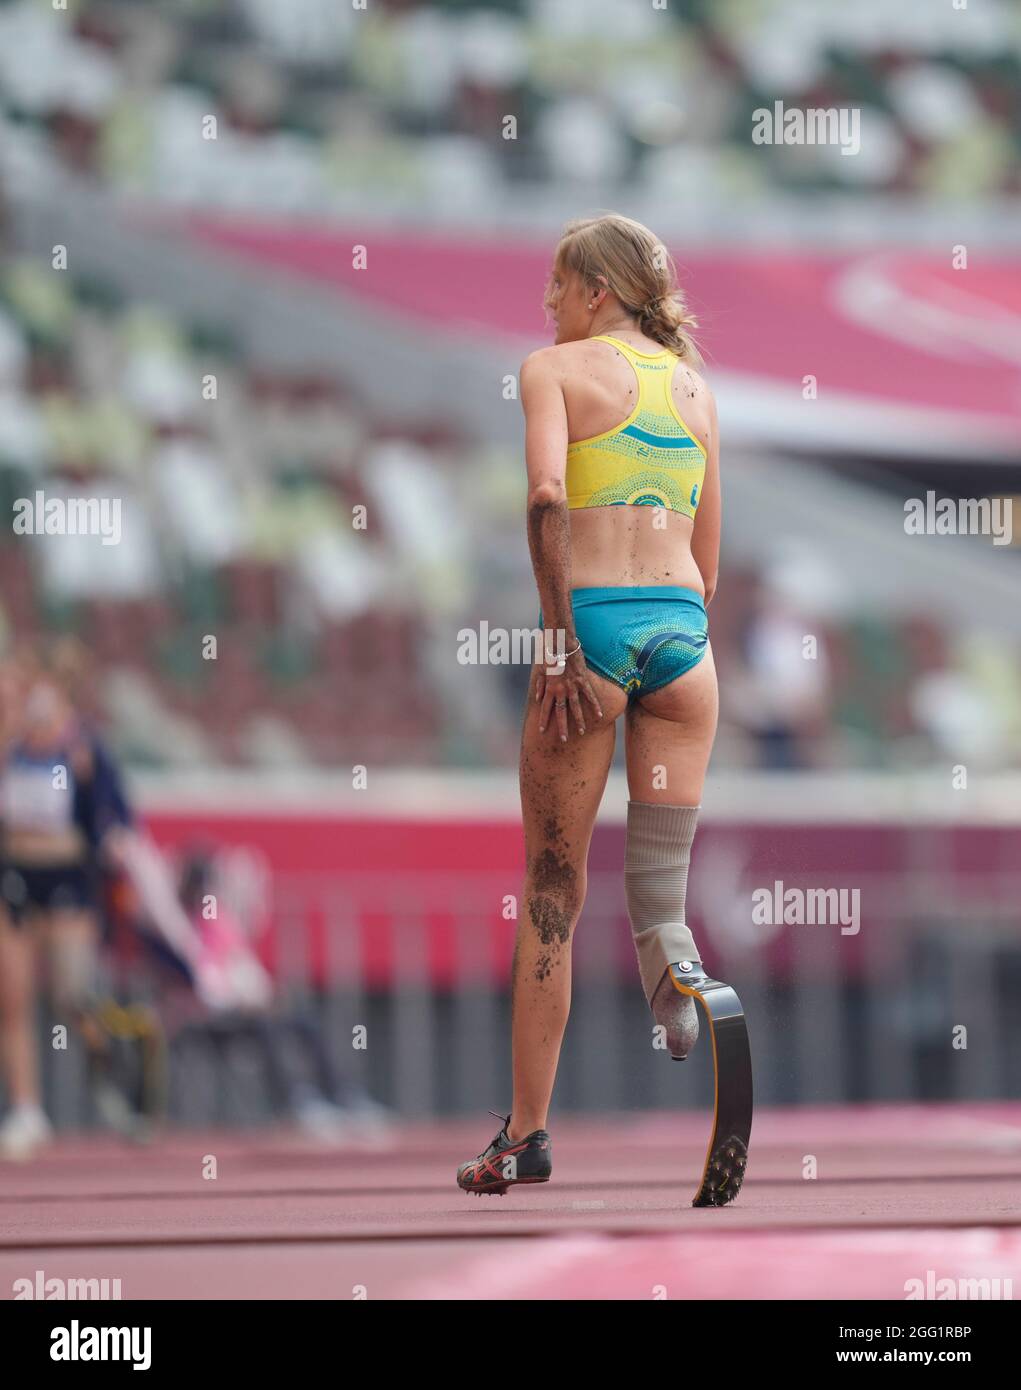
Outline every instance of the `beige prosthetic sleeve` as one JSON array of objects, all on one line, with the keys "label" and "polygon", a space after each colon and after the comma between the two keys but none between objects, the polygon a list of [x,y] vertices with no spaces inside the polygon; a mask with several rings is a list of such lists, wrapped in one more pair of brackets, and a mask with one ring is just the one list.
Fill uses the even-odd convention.
[{"label": "beige prosthetic sleeve", "polygon": [[691,849],[700,808],[642,803],[628,800],[624,883],[643,987],[650,1005],[664,973],[671,964],[685,960],[700,961],[691,932],[685,924],[685,896]]}]

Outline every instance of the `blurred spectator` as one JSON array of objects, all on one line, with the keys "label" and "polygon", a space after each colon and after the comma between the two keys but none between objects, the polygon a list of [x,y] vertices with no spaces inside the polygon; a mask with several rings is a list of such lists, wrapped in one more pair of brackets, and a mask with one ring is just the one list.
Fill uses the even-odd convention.
[{"label": "blurred spectator", "polygon": [[[328,1141],[356,1140],[385,1141],[390,1128],[386,1111],[336,1069],[317,1020],[311,1014],[280,1007],[273,980],[261,964],[243,925],[233,914],[218,882],[215,856],[207,850],[194,848],[185,858],[180,875],[180,901],[201,943],[194,971],[194,989],[206,1012],[205,1019],[189,1026],[221,1050],[238,1038],[252,1043],[261,1059],[265,1079],[276,1108],[311,1136]],[[288,1046],[292,1044],[298,1048],[303,1062],[299,1070],[291,1064]]]},{"label": "blurred spectator", "polygon": [[744,660],[731,675],[732,688],[727,695],[730,712],[752,734],[760,767],[776,770],[791,770],[808,767],[818,760],[814,743],[826,728],[829,709],[830,669],[825,642],[804,609],[778,585],[764,582],[757,594],[745,628],[741,654]]}]

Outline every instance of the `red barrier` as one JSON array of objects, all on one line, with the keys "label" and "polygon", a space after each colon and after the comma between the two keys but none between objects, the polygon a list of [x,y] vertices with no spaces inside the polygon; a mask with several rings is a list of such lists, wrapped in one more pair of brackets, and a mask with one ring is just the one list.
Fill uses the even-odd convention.
[{"label": "red barrier", "polygon": [[[157,841],[173,852],[196,842],[247,849],[263,860],[274,889],[263,953],[277,973],[319,981],[355,976],[370,987],[386,987],[397,971],[396,922],[411,921],[424,935],[416,966],[436,988],[452,987],[465,977],[456,920],[468,918],[487,939],[475,967],[494,980],[507,979],[516,921],[503,915],[504,895],[520,896],[524,867],[521,824],[510,820],[391,821],[316,815],[202,814],[154,815],[150,824]],[[837,970],[844,977],[862,974],[865,947],[896,936],[907,921],[952,920],[959,907],[979,931],[984,920],[1015,921],[1021,876],[1017,829],[991,826],[707,824],[699,830],[689,889],[690,921],[707,941],[707,956],[720,947],[734,951],[760,945],[770,974],[781,977],[832,962],[808,947],[812,934],[832,933]],[[622,914],[623,826],[597,825],[588,864],[599,891],[590,894],[589,913]],[[767,920],[790,888],[801,894],[837,889],[860,894],[860,918],[847,924]],[[614,949],[622,970],[633,971],[631,940],[625,926]],[[330,933],[338,922],[357,937],[339,954]],[[762,922],[752,920],[756,893]]]}]

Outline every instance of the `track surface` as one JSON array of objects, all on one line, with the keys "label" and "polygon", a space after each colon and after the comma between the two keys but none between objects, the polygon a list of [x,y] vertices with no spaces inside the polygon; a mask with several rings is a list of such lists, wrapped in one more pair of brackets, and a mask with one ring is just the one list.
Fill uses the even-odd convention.
[{"label": "track surface", "polygon": [[[756,1118],[747,1181],[736,1204],[721,1210],[691,1208],[706,1143],[705,1116],[652,1114],[554,1123],[554,1180],[547,1186],[516,1189],[501,1198],[468,1196],[453,1185],[455,1164],[484,1148],[497,1124],[484,1114],[477,1123],[406,1126],[388,1149],[330,1149],[284,1134],[173,1133],[142,1149],[100,1137],[67,1138],[31,1165],[0,1167],[0,1297],[9,1299],[19,1278],[120,1278],[123,1298],[524,1299],[904,1298],[906,1280],[1009,1279],[1021,1297],[1021,1105],[970,1105],[762,1111]],[[209,1156],[215,1157],[217,1177],[202,1177]],[[804,1176],[812,1156],[818,1177]]]}]

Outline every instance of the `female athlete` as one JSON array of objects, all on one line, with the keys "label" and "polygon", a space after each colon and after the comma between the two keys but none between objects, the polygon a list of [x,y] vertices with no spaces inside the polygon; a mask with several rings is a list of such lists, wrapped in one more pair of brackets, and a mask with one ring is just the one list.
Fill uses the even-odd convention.
[{"label": "female athlete", "polygon": [[504,1193],[511,1184],[548,1181],[552,1170],[547,1117],[570,1001],[572,935],[585,899],[588,849],[623,714],[628,794],[625,875],[627,901],[645,994],[672,1056],[685,1057],[699,1033],[694,1000],[672,987],[668,967],[700,960],[684,918],[687,869],[718,713],[717,685],[705,612],[716,585],[720,531],[719,442],[714,398],[699,371],[701,360],[687,329],[693,326],[664,246],[645,226],[620,215],[606,215],[568,224],[556,250],[544,304],[556,323],[555,345],[531,352],[521,368],[521,394],[526,424],[527,530],[545,637],[559,640],[563,663],[532,668],[521,746],[520,785],[526,849],[526,874],[513,968],[513,1103],[502,1129],[483,1154],[458,1168],[458,1185],[469,1192]]}]

